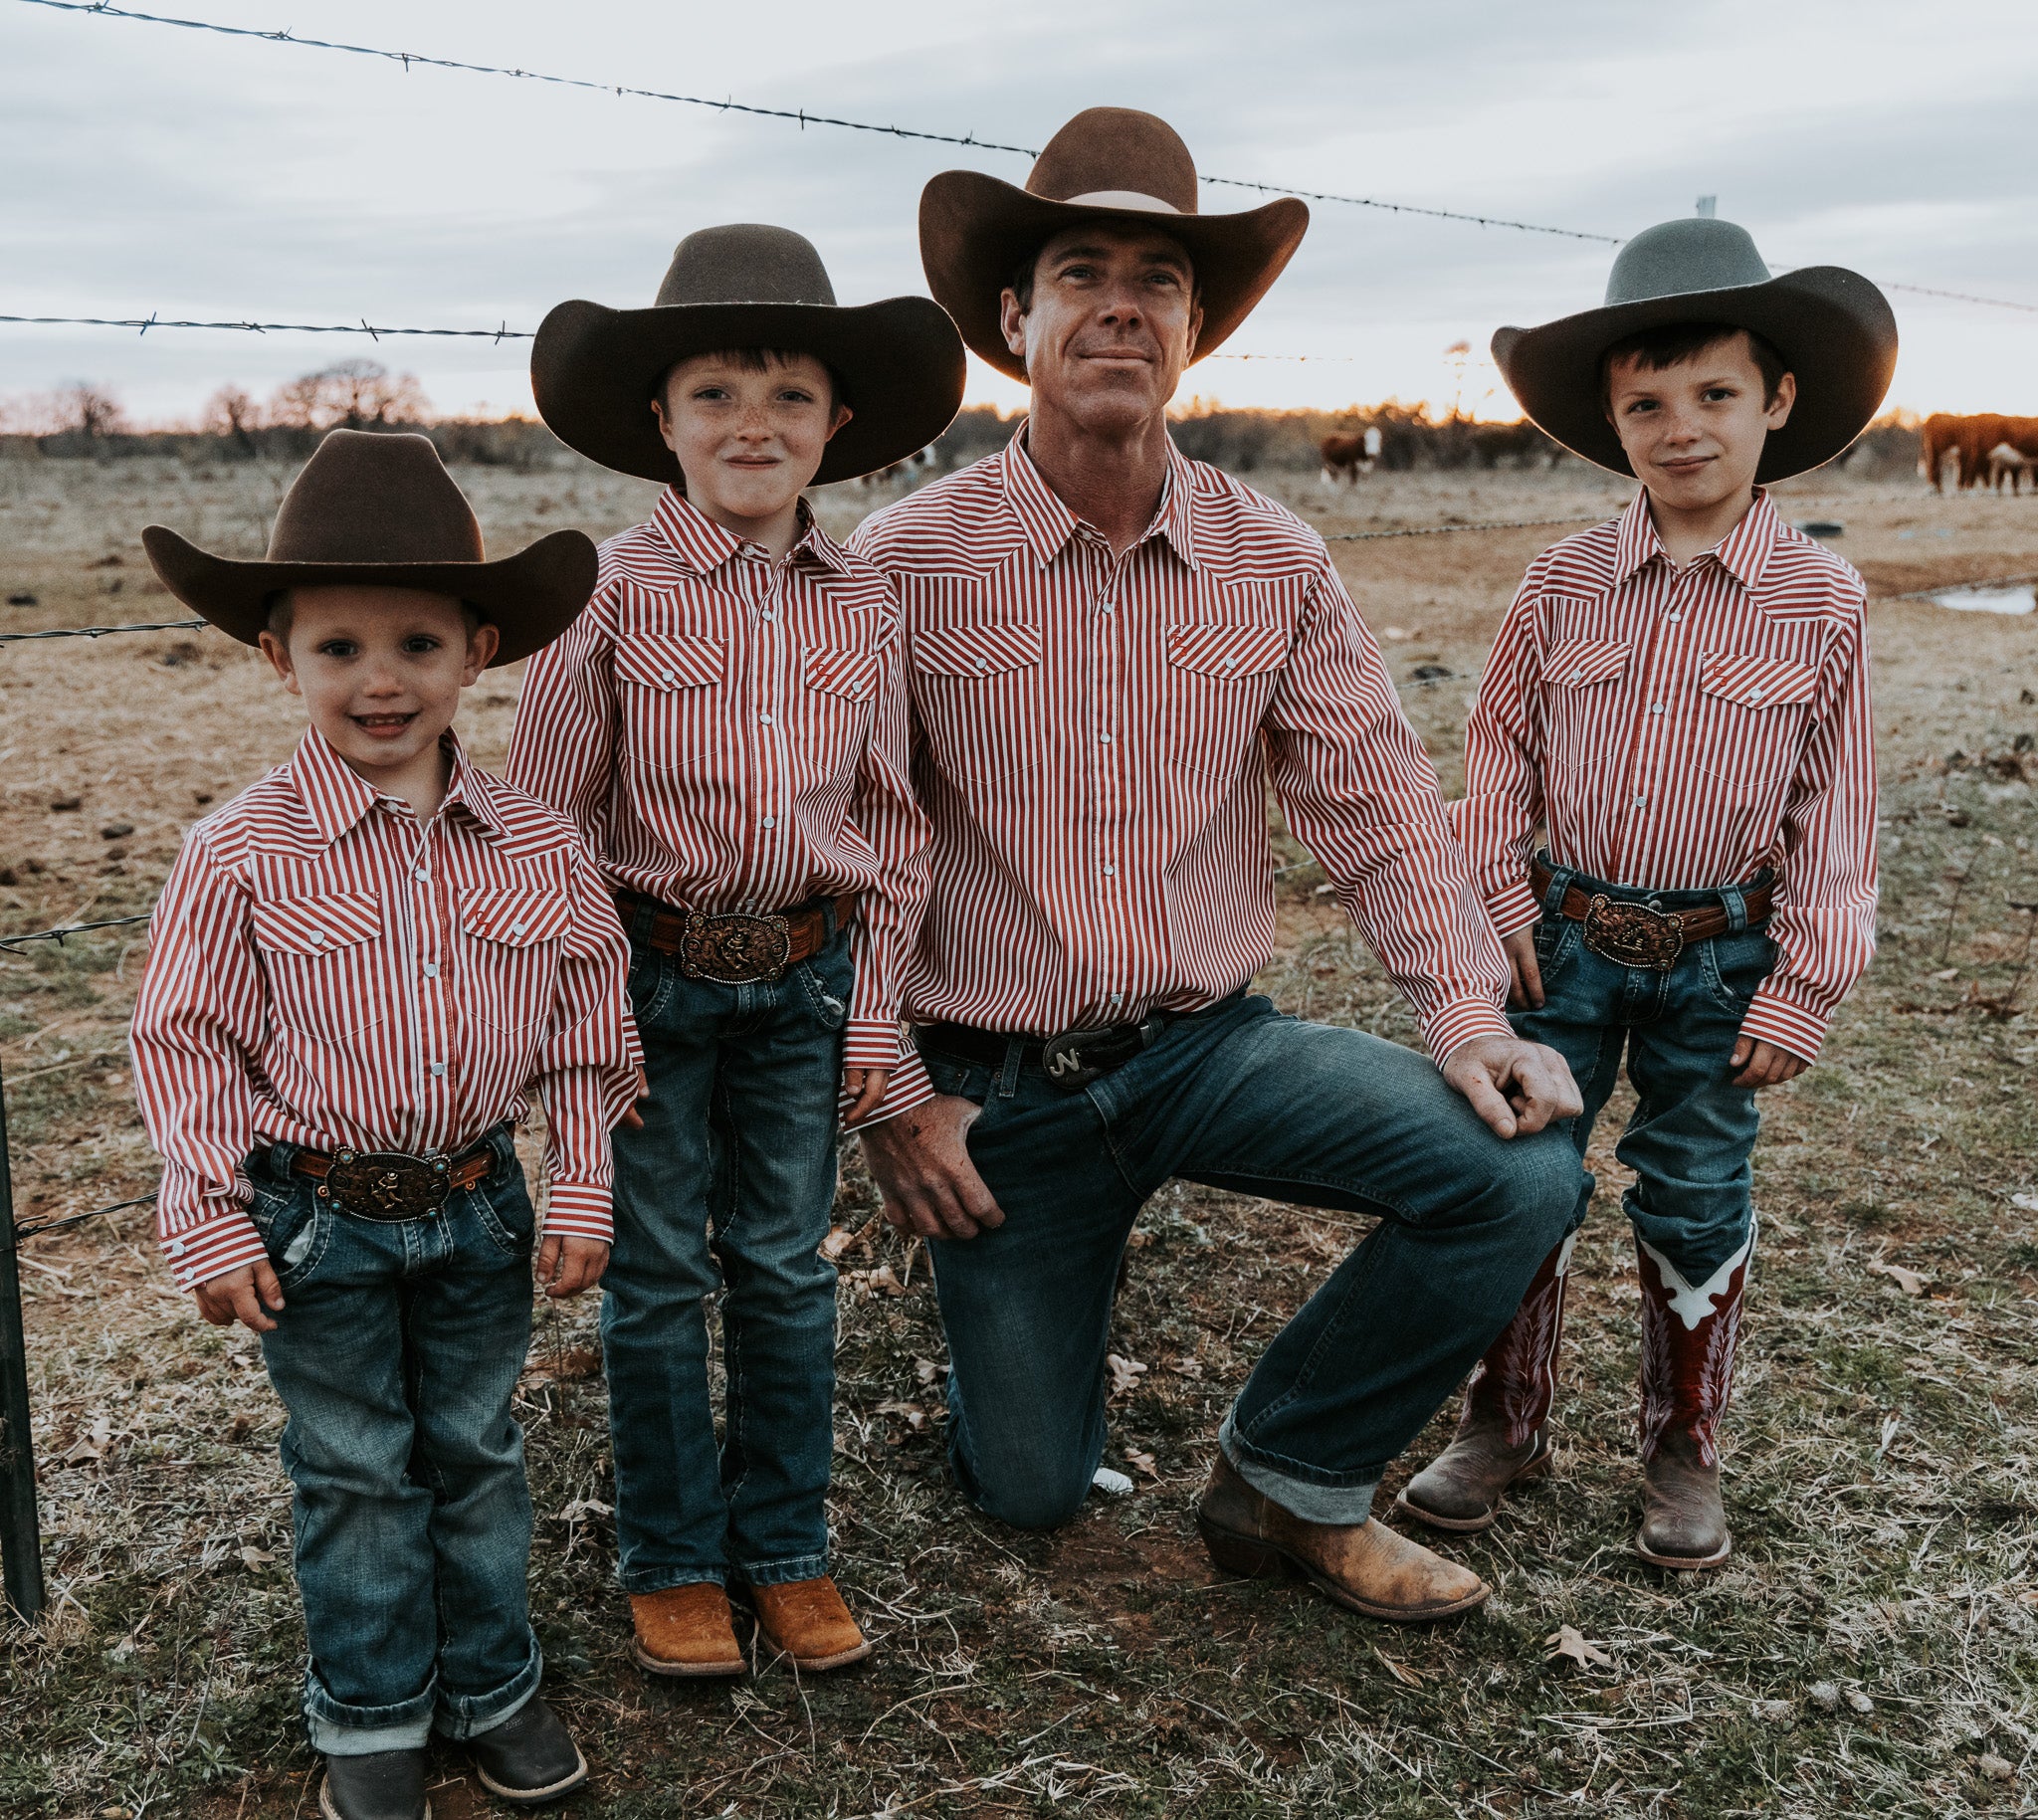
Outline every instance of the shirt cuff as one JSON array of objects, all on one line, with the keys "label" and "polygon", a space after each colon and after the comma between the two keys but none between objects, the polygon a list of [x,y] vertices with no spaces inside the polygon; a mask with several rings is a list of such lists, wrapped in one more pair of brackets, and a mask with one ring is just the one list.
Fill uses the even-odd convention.
[{"label": "shirt cuff", "polygon": [[187,1291],[249,1265],[267,1261],[267,1251],[260,1234],[244,1211],[237,1206],[198,1223],[181,1227],[158,1240],[179,1288]]},{"label": "shirt cuff", "polygon": [[1486,908],[1497,936],[1504,938],[1537,921],[1541,913],[1541,904],[1526,880],[1519,880],[1487,899]]},{"label": "shirt cuff", "polygon": [[1425,1043],[1440,1069],[1453,1052],[1467,1042],[1478,1038],[1495,1037],[1513,1040],[1515,1033],[1503,1014],[1493,1001],[1482,997],[1452,1001],[1438,1008],[1427,1021],[1424,1032]]},{"label": "shirt cuff", "polygon": [[1765,1041],[1808,1063],[1816,1060],[1830,1023],[1830,1014],[1801,1004],[1787,995],[1787,989],[1771,979],[1758,988],[1740,1025],[1740,1034],[1757,1041]]},{"label": "shirt cuff", "polygon": [[546,1236],[579,1237],[607,1244],[613,1242],[612,1191],[608,1185],[589,1182],[563,1181],[554,1178],[549,1185],[543,1229]]},{"label": "shirt cuff", "polygon": [[871,1068],[894,1070],[900,1066],[901,1046],[900,1028],[896,1020],[860,1018],[851,1017],[846,1026],[843,1062],[845,1067]]},{"label": "shirt cuff", "polygon": [[860,1131],[895,1117],[937,1097],[916,1046],[908,1041],[898,1045],[898,1055],[885,1098],[869,1115],[854,1125],[844,1127],[849,1131]]}]

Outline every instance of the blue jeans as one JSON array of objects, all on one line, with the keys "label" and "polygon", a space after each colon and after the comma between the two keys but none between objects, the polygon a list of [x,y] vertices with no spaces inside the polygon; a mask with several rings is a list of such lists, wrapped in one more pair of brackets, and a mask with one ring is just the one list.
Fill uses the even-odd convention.
[{"label": "blue jeans", "polygon": [[[1691,1285],[1703,1285],[1746,1244],[1752,1226],[1750,1153],[1759,1128],[1754,1090],[1733,1086],[1729,1058],[1754,993],[1773,967],[1775,948],[1762,926],[1748,927],[1740,892],[1653,892],[1605,885],[1552,862],[1552,882],[1534,937],[1546,1004],[1539,1010],[1511,1013],[1518,1034],[1558,1050],[1572,1069],[1584,1104],[1571,1134],[1581,1158],[1593,1125],[1617,1082],[1624,1049],[1638,1105],[1616,1146],[1616,1157],[1637,1176],[1622,1204],[1639,1237]],[[1615,899],[1675,910],[1726,901],[1735,925],[1727,933],[1687,946],[1668,970],[1626,967],[1585,947],[1581,922],[1561,917],[1556,909],[1571,884]],[[1571,1224],[1581,1225],[1595,1184],[1588,1173]]]},{"label": "blue jeans", "polygon": [[538,1689],[542,1659],[528,1619],[526,1580],[531,1524],[520,1432],[510,1408],[530,1335],[533,1212],[508,1129],[490,1136],[495,1168],[484,1182],[453,1195],[440,1213],[394,1224],[339,1213],[291,1167],[294,1145],[258,1147],[246,1165],[256,1193],[251,1208],[287,1302],[261,1342],[270,1377],[289,1414],[279,1452],[294,1486],[295,1561],[310,1651],[303,1704],[312,1746],[333,1755],[422,1747],[433,1729],[468,1738],[510,1719]]},{"label": "blue jeans", "polygon": [[[633,1594],[735,1575],[751,1585],[800,1581],[828,1572],[826,1502],[832,1459],[836,1270],[817,1255],[834,1203],[843,1031],[855,975],[843,934],[774,983],[734,986],[686,976],[677,959],[633,940],[630,987],[651,1086],[642,1128],[614,1132],[616,1238],[604,1285],[602,1329],[609,1390],[621,1585]],[[719,1448],[710,1388],[708,1300],[720,1291],[726,1400]]]},{"label": "blue jeans", "polygon": [[1264,997],[1241,997],[1169,1024],[1149,1049],[1077,1095],[1065,1095],[1013,1051],[998,1069],[923,1049],[934,1087],[983,1107],[968,1135],[969,1155],[1007,1217],[1000,1228],[931,1246],[950,1354],[951,1463],[967,1495],[986,1512],[1020,1527],[1053,1527],[1079,1509],[1101,1458],[1105,1435],[1105,1363],[1119,1261],[1142,1203],[1172,1176],[1247,1195],[1376,1217],[1381,1220],[1269,1345],[1225,1421],[1219,1443],[1247,1481],[1295,1515],[1321,1522],[1363,1522],[1378,1481],[1508,1321],[1539,1262],[1560,1238],[1576,1201],[1579,1162],[1561,1130],[1501,1141],[1422,1055],[1354,1030],[1309,1024],[1278,1014]]}]

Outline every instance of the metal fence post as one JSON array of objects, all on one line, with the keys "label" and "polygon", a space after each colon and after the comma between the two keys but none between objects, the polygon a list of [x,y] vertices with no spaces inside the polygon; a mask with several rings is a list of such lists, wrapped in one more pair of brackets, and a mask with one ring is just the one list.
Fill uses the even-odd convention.
[{"label": "metal fence post", "polygon": [[4,1557],[4,1583],[7,1600],[24,1621],[32,1624],[42,1615],[46,1602],[30,1414],[29,1386],[6,1124],[4,1081],[0,1081],[0,1557]]}]

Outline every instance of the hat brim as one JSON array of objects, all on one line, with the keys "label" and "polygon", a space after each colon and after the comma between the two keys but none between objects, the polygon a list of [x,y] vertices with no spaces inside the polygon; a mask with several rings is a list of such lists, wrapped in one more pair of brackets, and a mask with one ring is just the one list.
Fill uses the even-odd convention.
[{"label": "hat brim", "polygon": [[1184,245],[1193,265],[1204,317],[1193,359],[1213,353],[1243,321],[1292,259],[1309,226],[1309,206],[1297,197],[1281,197],[1249,211],[1219,215],[1181,214],[1051,200],[980,172],[957,170],[936,174],[922,190],[918,226],[923,267],[932,296],[950,313],[967,346],[992,367],[1024,382],[1025,362],[1005,344],[999,301],[1017,266],[1055,235],[1088,219],[1167,234]]},{"label": "hat brim", "polygon": [[582,300],[563,302],[547,313],[533,342],[530,379],[540,416],[563,442],[606,468],[684,488],[680,465],[659,434],[650,406],[655,390],[672,365],[693,355],[741,348],[770,348],[811,353],[837,374],[853,416],[828,442],[814,483],[842,481],[877,471],[919,452],[949,427],[961,402],[967,364],[953,325],[937,303],[925,298],[902,297],[856,306],[763,303],[679,304],[620,310]]},{"label": "hat brim", "polygon": [[1631,477],[1634,471],[1601,404],[1600,361],[1609,345],[1641,330],[1677,323],[1714,322],[1758,333],[1777,348],[1796,379],[1797,397],[1787,424],[1768,435],[1755,479],[1764,484],[1817,468],[1846,451],[1879,410],[1893,378],[1898,343],[1897,322],[1885,297],[1870,280],[1840,267],[1809,267],[1787,273],[1761,284],[1677,295],[1600,307],[1533,327],[1502,327],[1492,337],[1493,356],[1527,415],[1556,442],[1594,464]]},{"label": "hat brim", "polygon": [[472,604],[500,633],[501,643],[490,667],[499,667],[524,658],[563,634],[585,606],[597,581],[598,557],[593,543],[577,529],[552,532],[514,555],[492,562],[279,562],[226,558],[207,552],[165,526],[151,524],[142,531],[143,546],[158,577],[177,599],[239,642],[256,646],[267,624],[270,603],[279,591],[298,586],[361,584],[409,588],[454,596]]}]

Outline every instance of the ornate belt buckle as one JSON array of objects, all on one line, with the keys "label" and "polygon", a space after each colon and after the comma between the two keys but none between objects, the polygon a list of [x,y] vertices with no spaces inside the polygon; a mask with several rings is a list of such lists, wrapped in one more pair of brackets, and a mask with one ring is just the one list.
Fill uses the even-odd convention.
[{"label": "ornate belt buckle", "polygon": [[1676,962],[1686,942],[1681,919],[1643,905],[1615,902],[1602,894],[1592,897],[1584,922],[1583,938],[1588,948],[1619,965],[1666,971]]},{"label": "ornate belt buckle", "polygon": [[1102,1031],[1067,1030],[1045,1040],[1042,1049],[1042,1065],[1051,1085],[1068,1095],[1081,1092],[1106,1073],[1106,1069],[1086,1064],[1082,1055],[1083,1046],[1109,1034]]},{"label": "ornate belt buckle", "polygon": [[687,912],[681,955],[683,970],[693,976],[734,985],[774,982],[781,976],[790,958],[791,936],[789,921],[783,916],[736,913],[707,914],[691,910]]},{"label": "ornate belt buckle", "polygon": [[448,1198],[451,1184],[450,1164],[444,1156],[425,1158],[398,1152],[361,1153],[344,1149],[335,1153],[321,1190],[343,1210],[362,1217],[386,1221],[403,1221],[439,1212]]}]

